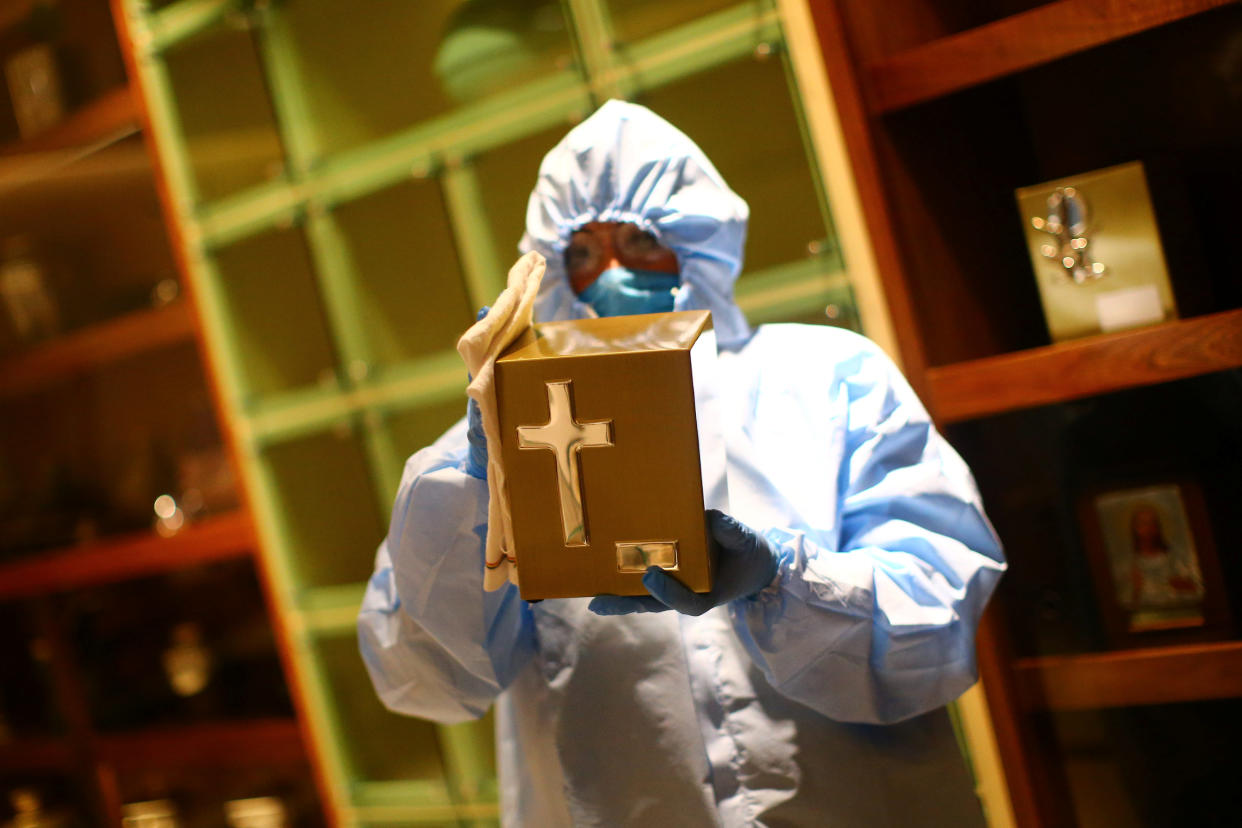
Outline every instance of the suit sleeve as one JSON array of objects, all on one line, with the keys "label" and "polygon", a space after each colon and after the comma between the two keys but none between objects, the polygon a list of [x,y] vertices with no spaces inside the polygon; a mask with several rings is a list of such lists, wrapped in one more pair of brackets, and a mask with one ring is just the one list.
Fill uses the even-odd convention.
[{"label": "suit sleeve", "polygon": [[847,376],[838,380],[845,408],[823,427],[843,429],[840,468],[823,470],[837,476],[837,525],[805,531],[769,527],[763,534],[780,550],[780,568],[775,582],[755,596],[730,605],[735,630],[770,683],[785,695],[839,721],[885,723],[904,720],[947,704],[976,681],[975,632],[983,609],[1005,567],[1001,546],[983,511],[969,468],[932,426],[929,416],[895,366],[870,342]]},{"label": "suit sleeve", "polygon": [[432,446],[414,455],[407,463],[393,509],[389,532],[379,547],[358,620],[360,650],[377,693],[388,709],[449,724],[482,716],[534,653],[534,629],[530,610],[511,583],[492,593],[483,590],[484,544],[487,528],[487,484],[465,473],[466,444],[464,419]]}]

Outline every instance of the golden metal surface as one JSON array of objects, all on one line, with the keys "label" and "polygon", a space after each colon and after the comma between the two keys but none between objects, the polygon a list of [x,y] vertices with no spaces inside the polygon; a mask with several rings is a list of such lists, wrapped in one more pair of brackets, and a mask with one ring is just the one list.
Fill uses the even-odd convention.
[{"label": "golden metal surface", "polygon": [[516,430],[519,448],[524,450],[539,449],[551,450],[555,456],[560,511],[566,546],[584,546],[588,544],[578,453],[583,448],[612,447],[611,420],[579,424],[574,418],[571,391],[572,381],[547,382],[549,418],[545,424],[538,426],[518,426]]},{"label": "golden metal surface", "polygon": [[677,542],[652,542],[616,543],[616,551],[618,571],[645,573],[649,566],[658,566],[666,570],[675,571],[678,567]]},{"label": "golden metal surface", "polygon": [[[703,377],[714,368],[714,338],[700,336],[710,326],[710,313],[699,311],[539,324],[496,362],[496,387],[505,472],[522,597],[528,600],[609,594],[646,595],[641,579],[648,565],[668,566],[691,590],[709,591],[712,572],[704,510],[706,504],[719,508],[726,495],[720,440],[700,439],[698,397],[705,397]],[[710,450],[700,452],[701,442],[711,442]]]}]

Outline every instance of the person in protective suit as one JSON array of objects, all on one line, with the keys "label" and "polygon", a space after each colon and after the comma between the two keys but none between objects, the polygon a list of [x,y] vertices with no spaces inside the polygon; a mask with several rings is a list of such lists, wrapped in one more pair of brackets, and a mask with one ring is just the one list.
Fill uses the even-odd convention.
[{"label": "person in protective suit", "polygon": [[473,415],[409,459],[359,618],[361,650],[380,698],[391,710],[449,723],[480,717],[495,704],[502,815],[507,825],[800,826],[967,825],[983,820],[945,708],[976,679],[974,636],[979,616],[1006,564],[968,469],[935,429],[905,379],[876,345],[852,332],[825,326],[769,325],[751,331],[731,295],[742,261],[748,210],[690,138],[642,106],[611,100],[570,132],[542,161],[520,248],[546,256],[547,268],[535,307],[538,321],[664,310],[710,309],[717,341],[730,512],[707,515],[719,562],[714,592],[696,596],[656,567],[643,578],[651,596],[523,601],[511,583],[492,593],[483,590],[487,502],[485,441]]}]

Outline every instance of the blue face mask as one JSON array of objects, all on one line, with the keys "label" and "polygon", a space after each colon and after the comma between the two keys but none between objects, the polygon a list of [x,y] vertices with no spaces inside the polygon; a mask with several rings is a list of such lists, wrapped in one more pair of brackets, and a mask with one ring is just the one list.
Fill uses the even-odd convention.
[{"label": "blue face mask", "polygon": [[579,294],[579,299],[592,306],[599,315],[606,317],[671,311],[674,306],[674,290],[681,286],[678,274],[633,269],[622,267],[614,267],[606,270],[589,286]]}]

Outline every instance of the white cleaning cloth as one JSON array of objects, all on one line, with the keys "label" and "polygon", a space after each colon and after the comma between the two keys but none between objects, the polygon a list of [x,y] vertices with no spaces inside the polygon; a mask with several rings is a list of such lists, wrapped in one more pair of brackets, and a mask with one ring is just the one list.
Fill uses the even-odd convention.
[{"label": "white cleaning cloth", "polygon": [[513,533],[506,494],[504,470],[501,461],[501,442],[494,382],[494,363],[496,358],[532,324],[534,302],[546,269],[545,258],[535,251],[521,257],[509,271],[507,285],[486,316],[474,324],[460,339],[457,347],[472,377],[466,393],[479,404],[488,452],[487,477],[489,497],[484,586],[487,591],[496,590],[507,582],[518,583],[517,561],[513,551]]}]

